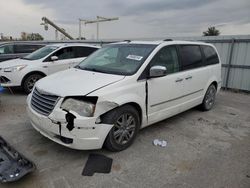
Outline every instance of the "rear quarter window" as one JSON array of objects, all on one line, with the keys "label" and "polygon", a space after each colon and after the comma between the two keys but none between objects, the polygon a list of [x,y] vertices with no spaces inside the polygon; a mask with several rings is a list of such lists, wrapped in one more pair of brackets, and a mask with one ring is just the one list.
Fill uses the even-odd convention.
[{"label": "rear quarter window", "polygon": [[213,47],[209,46],[202,46],[202,47],[204,54],[207,66],[208,65],[217,64],[219,63],[219,59],[218,55]]}]

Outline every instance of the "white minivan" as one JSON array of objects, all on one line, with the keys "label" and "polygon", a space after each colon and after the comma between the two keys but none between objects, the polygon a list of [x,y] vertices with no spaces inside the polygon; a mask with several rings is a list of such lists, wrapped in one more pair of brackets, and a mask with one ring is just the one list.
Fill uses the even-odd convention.
[{"label": "white minivan", "polygon": [[58,44],[51,44],[39,49],[32,53],[22,58],[5,61],[0,64],[0,85],[4,87],[16,87],[21,86],[26,93],[30,93],[36,81],[44,77],[53,73],[71,68],[77,65],[89,55],[95,51],[101,47],[99,47],[87,44],[67,43],[60,43]]},{"label": "white minivan", "polygon": [[76,149],[101,149],[103,145],[111,151],[118,151],[123,150],[131,145],[140,129],[182,112],[198,105],[204,110],[209,110],[213,107],[216,95],[221,87],[221,63],[217,51],[213,45],[199,42],[173,41],[141,42],[143,41],[128,41],[124,42],[107,45],[92,54],[82,62],[75,68],[57,73],[38,81],[35,86],[32,92],[27,99],[28,106],[27,111],[33,127],[43,135],[56,142],[65,146]]}]

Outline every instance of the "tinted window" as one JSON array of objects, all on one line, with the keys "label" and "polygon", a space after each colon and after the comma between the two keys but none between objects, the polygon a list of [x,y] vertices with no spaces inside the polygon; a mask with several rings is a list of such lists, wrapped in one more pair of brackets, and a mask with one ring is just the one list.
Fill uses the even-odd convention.
[{"label": "tinted window", "polygon": [[193,45],[181,45],[179,49],[180,49],[180,53],[182,65],[182,70],[192,69],[195,68],[203,66],[202,57],[201,51],[199,46]]},{"label": "tinted window", "polygon": [[72,47],[65,47],[67,48],[63,48],[59,50],[52,55],[50,56],[57,56],[58,58],[58,60],[68,59],[75,58],[75,55]]},{"label": "tinted window", "polygon": [[179,66],[178,57],[177,53],[176,48],[175,46],[168,46],[163,48],[155,55],[150,63],[150,65],[151,67],[157,65],[163,66],[167,68],[167,74],[177,72],[179,71]]},{"label": "tinted window", "polygon": [[92,53],[97,50],[97,48],[87,47],[73,47],[73,48],[75,52],[75,57],[86,57],[90,55]]},{"label": "tinted window", "polygon": [[0,46],[0,54],[10,54],[14,53],[14,50],[13,45],[3,45],[5,46]]},{"label": "tinted window", "polygon": [[213,47],[209,46],[202,46],[203,51],[205,56],[207,66],[208,65],[215,64],[219,63],[219,59],[217,54]]},{"label": "tinted window", "polygon": [[15,53],[30,53],[42,47],[42,45],[35,45],[21,44],[16,44],[15,47]]}]

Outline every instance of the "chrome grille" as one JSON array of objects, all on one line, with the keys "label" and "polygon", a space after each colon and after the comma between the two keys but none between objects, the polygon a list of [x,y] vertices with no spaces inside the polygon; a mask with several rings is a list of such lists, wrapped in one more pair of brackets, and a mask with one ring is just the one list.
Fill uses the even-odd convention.
[{"label": "chrome grille", "polygon": [[55,106],[58,98],[58,96],[48,95],[42,94],[35,88],[32,95],[31,101],[31,105],[32,109],[33,109],[37,112],[43,115],[47,116],[51,113]]}]

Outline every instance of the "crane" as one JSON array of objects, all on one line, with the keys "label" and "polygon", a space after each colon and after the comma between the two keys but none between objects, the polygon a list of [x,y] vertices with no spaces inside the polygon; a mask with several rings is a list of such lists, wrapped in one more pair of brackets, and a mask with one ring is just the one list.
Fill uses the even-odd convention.
[{"label": "crane", "polygon": [[44,25],[44,29],[47,30],[48,30],[48,24],[55,28],[56,30],[56,39],[57,37],[57,31],[58,31],[60,32],[68,38],[72,40],[74,39],[72,36],[67,33],[64,29],[59,27],[53,22],[47,18],[46,17],[42,17],[42,21],[45,22],[40,24],[43,25]]},{"label": "crane", "polygon": [[81,24],[83,21],[85,25],[88,24],[97,23],[97,29],[96,33],[97,31],[96,37],[98,41],[99,37],[99,23],[101,22],[112,21],[120,19],[117,17],[111,18],[107,18],[99,16],[98,15],[96,20],[89,20],[79,19],[79,39],[81,39]]}]

